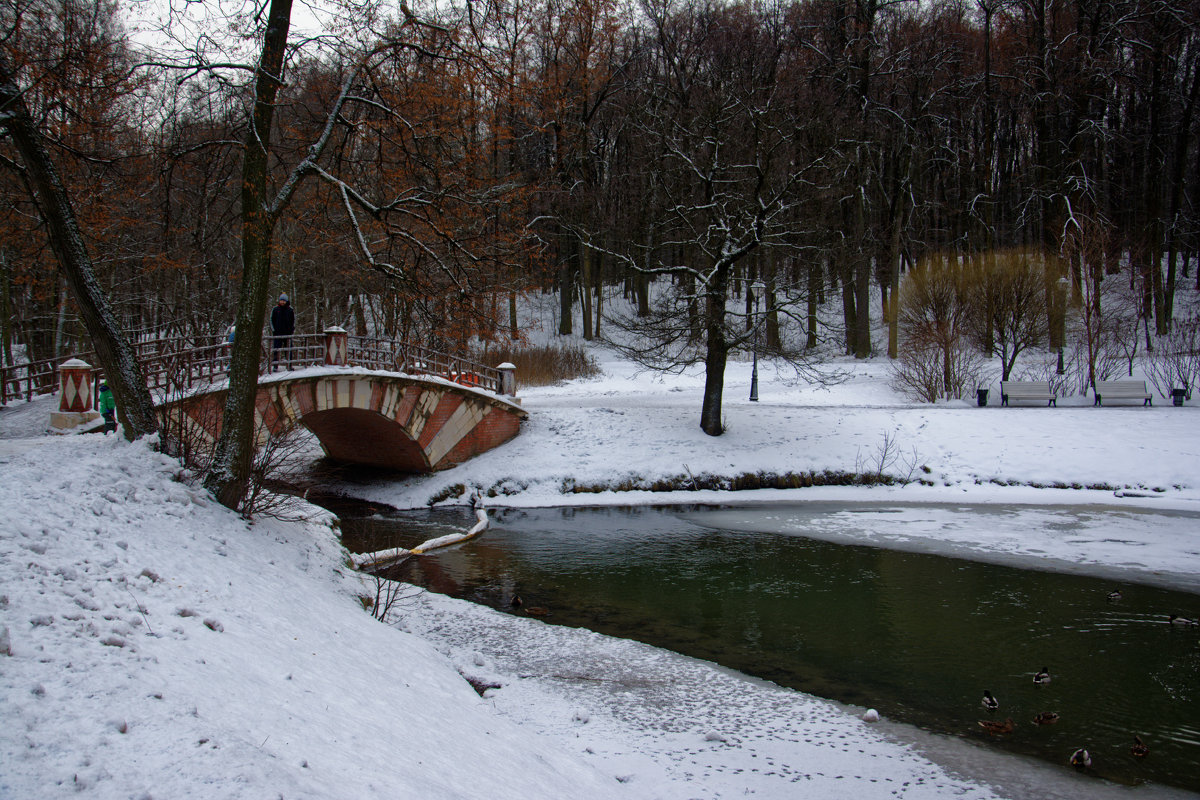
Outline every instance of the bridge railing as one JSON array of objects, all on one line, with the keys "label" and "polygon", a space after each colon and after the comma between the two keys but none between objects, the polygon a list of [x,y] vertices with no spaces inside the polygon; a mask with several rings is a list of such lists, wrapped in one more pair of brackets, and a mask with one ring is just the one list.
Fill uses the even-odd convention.
[{"label": "bridge railing", "polygon": [[[5,405],[10,401],[18,399],[31,400],[34,395],[50,394],[59,390],[59,366],[66,360],[79,359],[92,364],[96,363],[95,351],[85,351],[0,368],[0,405]],[[218,336],[190,336],[143,340],[132,343],[134,351],[140,363],[166,358],[166,354],[199,347],[223,340]],[[101,377],[101,371],[95,370],[96,381]]]},{"label": "bridge railing", "polygon": [[[177,391],[202,383],[213,383],[228,376],[232,344],[220,337],[213,337],[216,342],[177,350],[172,341],[140,359],[150,390]],[[322,334],[302,334],[289,337],[286,345],[275,350],[272,337],[265,337],[260,346],[259,375],[278,370],[290,370],[325,363],[325,347],[326,337]]]},{"label": "bridge railing", "polygon": [[347,362],[373,369],[397,371],[412,375],[433,375],[443,377],[464,385],[473,386],[502,394],[502,378],[500,370],[476,362],[419,345],[374,337],[349,336],[347,340]]},{"label": "bridge railing", "polygon": [[[504,394],[502,371],[474,361],[419,345],[378,337],[352,336],[339,332],[347,338],[343,363],[372,369],[442,377],[461,384]],[[146,340],[135,343],[134,348],[151,391],[167,394],[181,393],[198,384],[215,382],[228,376],[231,345],[220,335],[198,335]],[[289,337],[286,348],[272,349],[272,337],[264,337],[260,355],[260,374],[329,363],[329,334],[301,334]],[[36,394],[52,393],[58,390],[60,357],[0,368],[0,405],[19,398],[30,399]],[[70,356],[95,364],[95,354],[91,351]],[[102,369],[92,370],[93,391],[102,377]]]},{"label": "bridge railing", "polygon": [[12,400],[21,399],[30,400],[34,396],[53,392],[58,390],[58,365],[63,359],[53,358],[9,366],[0,368],[0,405],[5,405]]}]

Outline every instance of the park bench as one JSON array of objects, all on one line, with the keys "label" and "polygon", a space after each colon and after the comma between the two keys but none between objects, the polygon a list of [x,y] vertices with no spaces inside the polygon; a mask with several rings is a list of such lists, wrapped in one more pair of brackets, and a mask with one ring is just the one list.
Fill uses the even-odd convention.
[{"label": "park bench", "polygon": [[1127,380],[1119,381],[1096,381],[1094,385],[1095,398],[1094,405],[1102,405],[1102,399],[1115,400],[1141,400],[1143,405],[1152,405],[1152,395],[1148,392],[1145,381]]},{"label": "park bench", "polygon": [[1010,401],[1046,401],[1048,405],[1056,406],[1057,397],[1051,390],[1049,381],[1001,381],[1001,394],[1002,406],[1009,405]]}]

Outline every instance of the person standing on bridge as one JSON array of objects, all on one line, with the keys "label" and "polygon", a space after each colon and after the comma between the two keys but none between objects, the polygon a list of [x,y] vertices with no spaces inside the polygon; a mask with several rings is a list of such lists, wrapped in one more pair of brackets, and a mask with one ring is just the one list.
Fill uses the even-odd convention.
[{"label": "person standing on bridge", "polygon": [[271,371],[274,371],[276,358],[280,357],[280,350],[284,350],[282,356],[289,370],[292,368],[290,362],[290,339],[294,332],[295,320],[294,311],[290,304],[288,294],[280,294],[276,307],[272,310],[270,322],[273,336],[272,345]]}]

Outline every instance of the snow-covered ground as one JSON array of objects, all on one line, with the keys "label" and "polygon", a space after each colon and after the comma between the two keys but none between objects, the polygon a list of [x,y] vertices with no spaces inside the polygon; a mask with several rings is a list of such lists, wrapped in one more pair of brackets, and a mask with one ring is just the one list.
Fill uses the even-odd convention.
[{"label": "snow-covered ground", "polygon": [[[50,400],[0,409],[0,714],[0,798],[511,798],[697,798],[1156,797],[1180,794],[1157,786],[1129,789],[884,721],[868,725],[848,709],[664,651],[420,593],[398,602],[389,627],[365,612],[359,596],[374,595],[374,581],[351,571],[327,516],[315,508],[309,522],[242,521],[181,480],[179,466],[141,444],[99,435],[45,436]],[[758,404],[747,402],[750,364],[731,363],[725,388],[727,435],[710,439],[698,430],[701,372],[659,377],[613,359],[601,378],[521,393],[530,418],[517,439],[454,470],[405,481],[354,485],[354,493],[398,506],[421,507],[434,497],[493,490],[492,506],[715,501],[752,503],[836,499],[1008,504],[1033,503],[1200,511],[1200,408],[1171,406],[1094,408],[1081,396],[1051,408],[908,404],[888,388],[886,363],[850,364],[851,379],[829,388],[797,385],[764,364]],[[1055,542],[1035,525],[952,533],[915,513],[903,536],[887,546],[948,546],[967,556],[1015,555],[1057,568],[1071,565],[1124,571],[1134,581],[1169,571],[1185,584],[1200,574],[1200,542],[1187,525],[1128,528],[1101,545],[1077,530]],[[873,470],[885,455],[885,442],[898,457],[887,472],[924,480],[925,484],[722,493],[625,491],[563,493],[563,486],[631,488],[665,477]],[[464,678],[499,685],[481,698]]]}]

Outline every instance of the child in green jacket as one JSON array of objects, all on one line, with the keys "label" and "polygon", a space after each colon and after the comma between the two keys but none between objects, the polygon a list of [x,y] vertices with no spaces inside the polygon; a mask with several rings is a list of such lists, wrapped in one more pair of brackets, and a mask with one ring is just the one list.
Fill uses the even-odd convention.
[{"label": "child in green jacket", "polygon": [[116,428],[115,413],[115,400],[111,391],[106,382],[101,381],[97,398],[97,408],[101,413],[104,420],[103,431],[106,436],[110,431],[115,432]]}]

